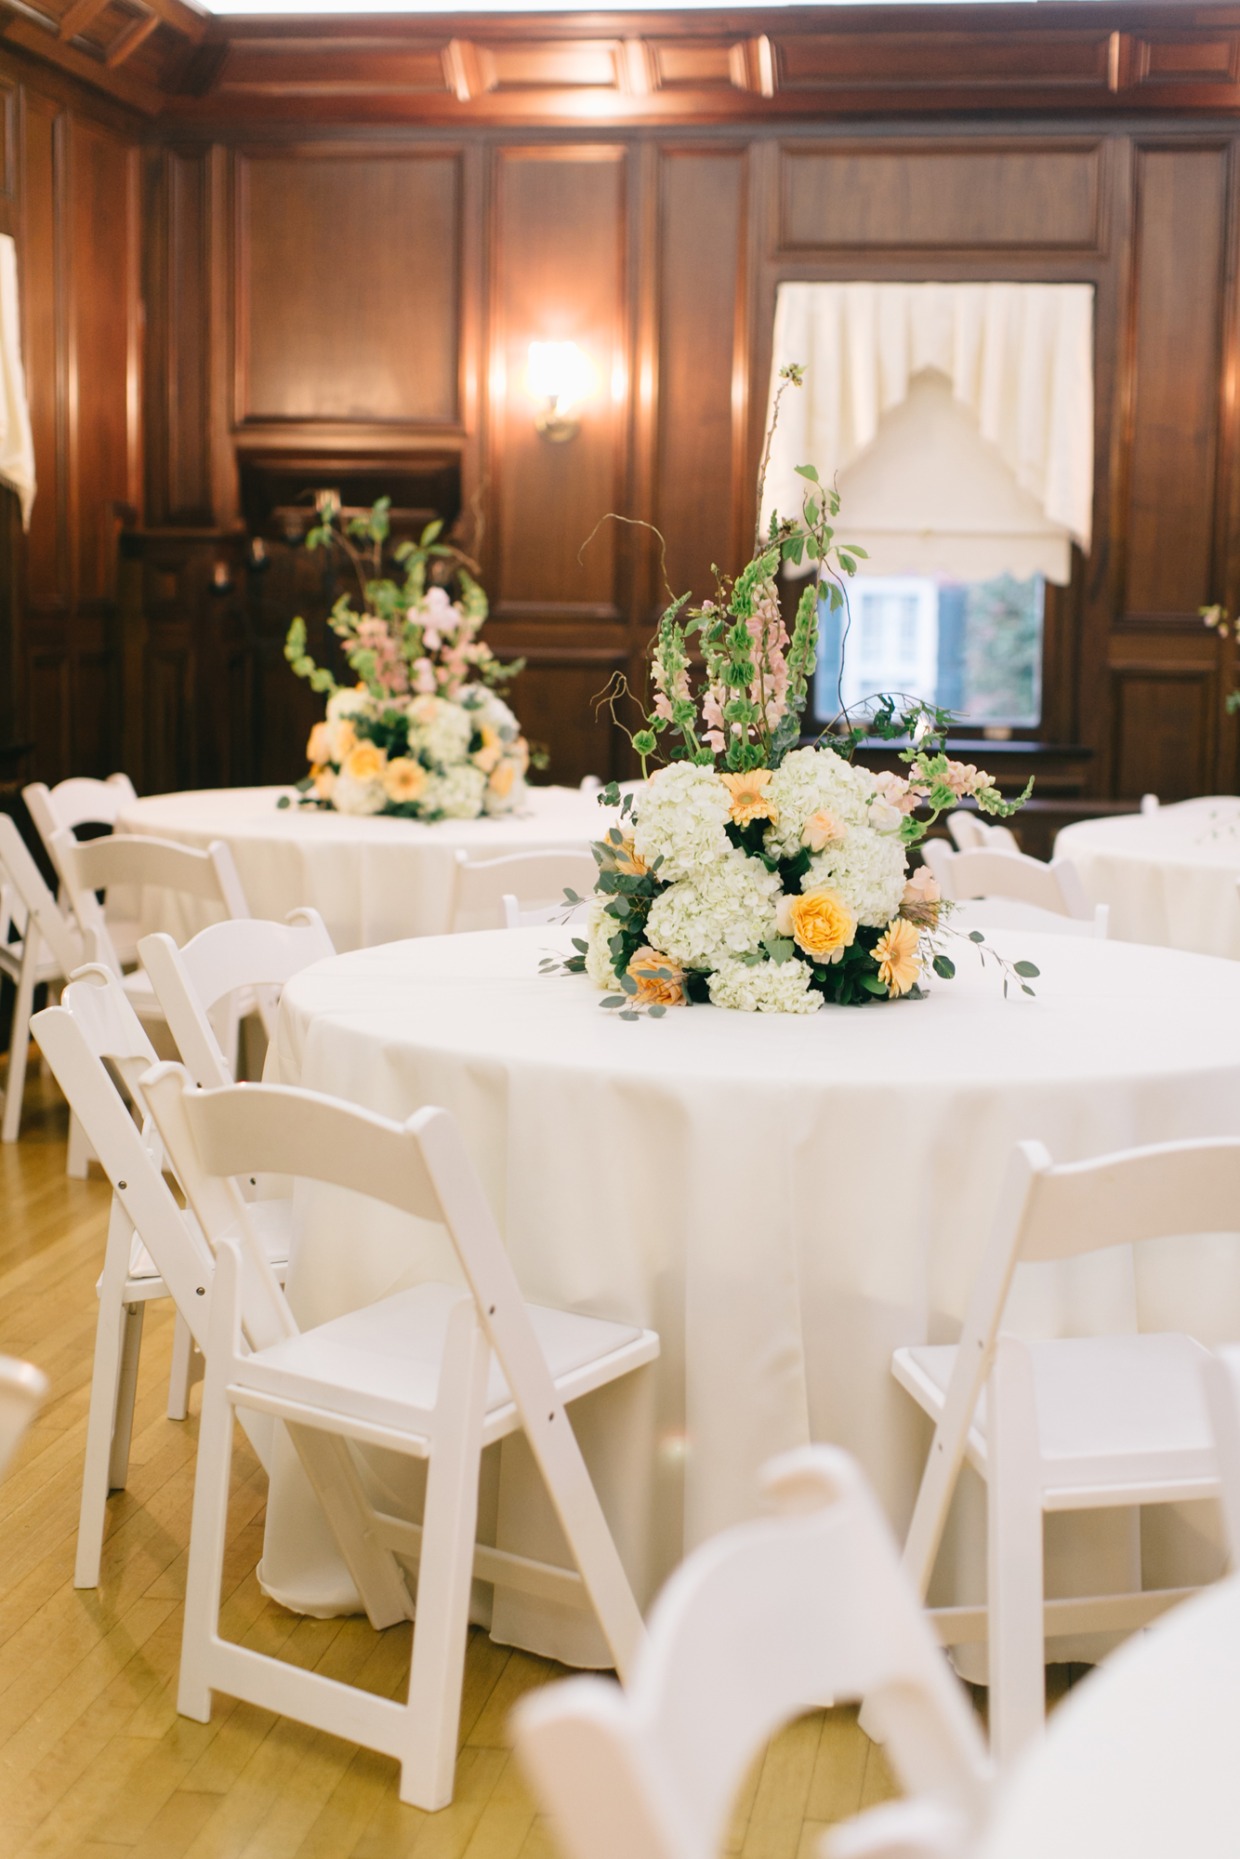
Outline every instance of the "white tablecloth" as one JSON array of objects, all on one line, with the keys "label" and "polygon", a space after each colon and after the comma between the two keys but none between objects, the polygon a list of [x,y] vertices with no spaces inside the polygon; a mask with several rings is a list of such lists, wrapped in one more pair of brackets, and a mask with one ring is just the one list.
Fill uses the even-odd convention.
[{"label": "white tablecloth", "polygon": [[[1037,999],[1003,998],[996,973],[961,955],[956,981],[936,984],[928,1000],[790,1016],[750,1016],[702,1006],[627,1025],[602,1008],[586,978],[539,976],[538,957],[570,934],[555,928],[406,943],[339,958],[298,975],[285,992],[268,1073],[404,1118],[426,1102],[447,1106],[460,1120],[529,1298],[656,1327],[663,1353],[641,1389],[608,1389],[581,1406],[589,1457],[640,1598],[646,1601],[689,1546],[755,1510],[757,1470],[771,1454],[812,1439],[840,1442],[859,1457],[898,1527],[907,1521],[928,1441],[921,1420],[888,1373],[894,1346],[956,1335],[1009,1154],[1017,1139],[1040,1137],[1058,1159],[1082,1158],[1138,1143],[1240,1130],[1240,966],[1094,940],[996,933],[995,943],[1040,965]],[[1190,1325],[1208,1340],[1240,1335],[1240,1269],[1230,1240],[1195,1251],[1114,1253],[1055,1272],[1030,1268],[1018,1293],[1021,1325],[1048,1334],[1092,1323]],[[289,1296],[308,1325],[444,1267],[446,1240],[366,1204],[364,1219],[316,1190],[290,1271]],[[262,1578],[272,1593],[309,1610],[348,1606],[353,1596],[295,1472],[274,1478]],[[496,1633],[556,1655],[586,1658],[567,1629],[510,1598]],[[501,1529],[524,1529],[524,1504],[500,1484]]]},{"label": "white tablecloth", "polygon": [[1090,901],[1110,906],[1109,934],[1116,939],[1157,944],[1202,953],[1240,959],[1240,904],[1236,895],[1240,873],[1240,797],[1203,797],[1161,808],[1151,814],[1132,814],[1079,822],[1059,832],[1054,855],[1070,859],[1078,869]]},{"label": "white tablecloth", "polygon": [[[531,788],[520,814],[428,824],[396,818],[346,816],[313,808],[277,807],[296,790],[275,787],[191,791],[139,799],[118,821],[118,830],[168,838],[200,848],[222,839],[231,849],[253,915],[280,919],[297,906],[311,905],[321,913],[338,950],[358,949],[407,937],[442,934],[448,929],[457,849],[479,859],[539,850],[584,849],[604,831],[608,818],[594,796],[561,787]],[[208,920],[187,920],[178,905],[151,899],[143,914],[146,929],[166,929],[181,941]]]}]

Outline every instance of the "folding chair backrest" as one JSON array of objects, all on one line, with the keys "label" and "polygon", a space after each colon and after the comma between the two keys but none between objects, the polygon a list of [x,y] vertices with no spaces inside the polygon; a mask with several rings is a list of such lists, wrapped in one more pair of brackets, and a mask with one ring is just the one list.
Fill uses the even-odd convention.
[{"label": "folding chair backrest", "polygon": [[538,908],[567,910],[570,906],[564,895],[567,888],[587,897],[593,890],[598,871],[593,857],[583,845],[580,851],[537,851],[472,862],[466,853],[458,851],[452,927],[454,931],[505,927],[506,914],[503,898],[511,894],[522,911]]},{"label": "folding chair backrest", "polygon": [[93,946],[94,958],[121,972],[96,892],[115,886],[148,887],[191,897],[215,905],[225,917],[246,918],[250,913],[231,853],[222,841],[214,841],[204,850],[146,836],[117,834],[85,842],[76,840],[71,832],[64,828],[53,835],[52,848],[76,914]]},{"label": "folding chair backrest", "polygon": [[979,846],[955,853],[944,847],[930,855],[930,846],[942,842],[928,842],[922,853],[934,859],[933,868],[946,897],[956,900],[983,898],[1005,898],[1059,914],[1088,920],[1094,914],[1075,868],[1068,860],[1058,860],[1049,865],[1016,851]]},{"label": "folding chair backrest", "polygon": [[1233,1573],[1240,1572],[1240,1347],[1232,1345],[1217,1350],[1208,1360],[1205,1369],[1207,1398],[1213,1426],[1220,1483],[1220,1493]]},{"label": "folding chair backrest", "polygon": [[1061,1261],[1141,1240],[1240,1231],[1240,1138],[1165,1144],[1123,1152],[1085,1162],[1055,1166],[1041,1143],[1019,1143],[1008,1167],[993,1228],[973,1289],[930,1458],[906,1544],[905,1565],[925,1588],[980,1395],[989,1375],[1005,1306],[1017,1264]]},{"label": "folding chair backrest", "polygon": [[23,789],[23,797],[39,834],[51,854],[51,837],[60,830],[74,830],[83,825],[114,826],[126,806],[136,800],[136,794],[129,776],[116,772],[105,780],[83,777],[68,778],[49,789],[43,782],[30,783]]},{"label": "folding chair backrest", "polygon": [[81,939],[60,908],[10,815],[0,814],[0,887],[10,891],[21,909],[23,937],[32,921],[40,938],[66,977],[83,959]]},{"label": "folding chair backrest", "polygon": [[330,937],[317,911],[307,908],[292,912],[283,923],[240,917],[207,927],[179,949],[171,936],[161,932],[144,937],[138,945],[138,954],[184,1062],[199,1085],[209,1089],[234,1082],[226,1051],[233,1049],[231,1040],[220,1040],[211,1018],[220,1008],[235,1008],[236,997],[243,989],[279,989],[297,972],[336,953]]},{"label": "folding chair backrest", "polygon": [[964,1851],[981,1820],[989,1792],[990,1768],[979,1729],[903,1571],[888,1527],[854,1463],[836,1448],[810,1447],[775,1461],[764,1478],[778,1514],[724,1531],[693,1552],[670,1579],[650,1616],[648,1640],[625,1690],[598,1678],[574,1679],[527,1696],[513,1716],[516,1745],[571,1859],[712,1859],[722,1849],[734,1795],[752,1759],[780,1726],[823,1703],[864,1699],[907,1794],[930,1799],[956,1823],[953,1851]]},{"label": "folding chair backrest", "polygon": [[179,1207],[163,1175],[158,1156],[137,1125],[107,1068],[110,1061],[142,1106],[141,1079],[156,1057],[118,979],[100,964],[79,970],[58,1004],[34,1016],[31,1028],[62,1090],[94,1150],[133,1231],[137,1232],[200,1346],[206,1334],[206,1291],[214,1265],[209,1247]]},{"label": "folding chair backrest", "polygon": [[21,1440],[46,1396],[48,1389],[46,1377],[31,1364],[8,1357],[0,1357],[0,1480],[4,1477]]}]

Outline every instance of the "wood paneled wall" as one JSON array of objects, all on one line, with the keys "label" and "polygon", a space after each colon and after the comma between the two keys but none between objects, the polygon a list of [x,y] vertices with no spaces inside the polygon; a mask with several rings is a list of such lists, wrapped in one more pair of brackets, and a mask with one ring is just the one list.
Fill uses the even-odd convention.
[{"label": "wood paneled wall", "polygon": [[135,127],[122,116],[81,97],[70,84],[16,67],[0,70],[0,101],[4,122],[0,229],[17,240],[23,341],[39,485],[29,535],[20,536],[11,493],[3,492],[6,598],[0,618],[0,666],[6,688],[0,701],[0,749],[25,741],[35,744],[35,767],[55,778],[72,770],[104,771],[121,756],[121,676],[116,614],[117,536],[123,519],[133,520],[141,500],[141,452],[138,155]]},{"label": "wood paneled wall", "polygon": [[[1096,483],[1094,551],[1051,606],[1042,793],[1171,796],[1236,786],[1238,731],[1223,709],[1233,651],[1200,625],[1199,604],[1240,605],[1240,475],[1235,468],[1240,127],[1230,118],[881,117],[634,126],[331,124],[310,96],[258,127],[171,110],[142,139],[18,75],[1,94],[13,131],[3,199],[21,232],[27,301],[54,312],[26,316],[42,488],[28,549],[14,729],[34,738],[40,773],[105,767],[122,752],[145,787],[296,774],[307,711],[278,658],[289,612],[325,598],[312,564],[249,571],[239,516],[238,461],[272,453],[319,462],[446,456],[459,462],[463,503],[486,513],[482,547],[496,649],[528,658],[516,698],[531,734],[551,743],[555,778],[624,769],[624,744],[589,702],[616,670],[638,681],[664,575],[650,531],[598,521],[611,511],[663,530],[670,587],[707,592],[712,564],[736,568],[749,548],[776,287],[785,278],[1084,279],[1096,290]],[[523,377],[530,340],[575,339],[592,359],[597,388],[569,445],[539,439]],[[116,601],[115,506],[138,506]]]}]

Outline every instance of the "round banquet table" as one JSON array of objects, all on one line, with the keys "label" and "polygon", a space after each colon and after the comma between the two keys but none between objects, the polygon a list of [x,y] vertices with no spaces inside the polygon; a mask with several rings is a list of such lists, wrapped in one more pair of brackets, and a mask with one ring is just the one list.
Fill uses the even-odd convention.
[{"label": "round banquet table", "polygon": [[1233,1577],[1183,1605],[1119,1651],[1107,1665],[1076,1686],[1052,1716],[1044,1742],[1033,1749],[999,1792],[995,1818],[978,1852],[981,1859],[1095,1859],[1111,1853],[1129,1859],[1234,1859],[1240,1825],[1240,1765],[1236,1760],[1236,1735],[1240,1717],[1240,1578]]},{"label": "round banquet table", "polygon": [[[280,919],[297,906],[311,905],[320,912],[338,950],[358,949],[403,938],[443,934],[450,927],[456,852],[461,849],[477,860],[540,850],[585,850],[609,822],[595,795],[560,787],[531,788],[519,813],[466,821],[421,822],[391,817],[355,817],[314,808],[278,807],[282,798],[296,799],[295,788],[266,787],[191,791],[141,798],[125,810],[117,823],[120,831],[172,839],[199,848],[222,839],[232,851],[252,915]],[[146,898],[141,914],[145,930],[166,929],[181,941],[209,919],[190,920],[179,900]]]},{"label": "round banquet table", "polygon": [[1091,903],[1109,905],[1109,935],[1122,940],[1151,943],[1206,954],[1240,958],[1240,797],[1203,797],[1163,807],[1150,814],[1130,814],[1078,822],[1059,831],[1054,854],[1076,865]]},{"label": "round banquet table", "polygon": [[[663,1339],[659,1363],[574,1407],[575,1421],[640,1601],[646,1601],[689,1547],[757,1509],[757,1471],[770,1455],[814,1439],[840,1443],[859,1457],[898,1529],[907,1523],[928,1441],[921,1418],[888,1374],[895,1346],[957,1336],[1009,1153],[1019,1138],[1039,1138],[1062,1161],[1161,1140],[1240,1130],[1240,965],[1104,941],[995,931],[993,945],[1041,967],[1036,996],[1003,998],[999,974],[967,952],[927,999],[799,1016],[752,1016],[699,1005],[629,1024],[604,1009],[586,977],[539,974],[541,956],[566,949],[571,931],[555,927],[409,942],[332,959],[297,975],[284,993],[266,1073],[402,1118],[433,1102],[458,1117],[529,1299],[654,1327]],[[1209,1342],[1240,1334],[1240,1264],[1230,1239],[1143,1247],[1139,1261],[1123,1248],[1065,1267],[1026,1267],[1009,1318],[1031,1333],[1054,1334],[1083,1325],[1189,1327]],[[455,1275],[443,1234],[317,1188],[307,1192],[287,1287],[300,1323],[313,1324],[428,1275]],[[287,1456],[273,1477],[261,1578],[269,1593],[304,1611],[339,1611],[357,1603],[295,1464]],[[577,1663],[592,1662],[575,1622],[496,1590],[495,1636]],[[546,1552],[548,1538],[515,1443],[505,1445],[496,1501],[501,1542]],[[976,1546],[940,1574],[957,1599],[979,1599]],[[1102,1580],[1131,1577],[1132,1533],[1106,1547]],[[1049,1542],[1050,1579],[1072,1581],[1072,1556]],[[1088,1556],[1104,1553],[1094,1517]]]}]

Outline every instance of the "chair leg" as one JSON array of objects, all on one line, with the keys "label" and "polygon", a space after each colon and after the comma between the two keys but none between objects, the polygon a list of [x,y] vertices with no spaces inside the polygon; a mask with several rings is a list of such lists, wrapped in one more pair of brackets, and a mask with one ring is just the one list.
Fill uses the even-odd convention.
[{"label": "chair leg", "polygon": [[66,1170],[69,1177],[84,1179],[88,1176],[90,1160],[95,1159],[93,1149],[79,1120],[71,1111],[70,1116]]},{"label": "chair leg", "polygon": [[437,1443],[430,1458],[421,1549],[408,1706],[408,1738],[401,1764],[400,1799],[430,1812],[446,1806],[452,1801],[477,1519],[482,1426],[489,1352],[471,1299],[457,1304],[450,1320],[436,1414]]},{"label": "chair leg", "polygon": [[113,1490],[124,1489],[127,1479],[145,1303],[140,1302],[125,1305],[115,1414],[109,1458],[109,1487]]},{"label": "chair leg", "polygon": [[122,1380],[122,1365],[129,1326],[127,1310],[105,1280],[101,1286],[92,1377],[73,1585],[79,1588],[96,1588],[99,1582],[101,1554],[111,1476],[112,1445]]},{"label": "chair leg", "polygon": [[173,1346],[169,1380],[167,1414],[169,1419],[182,1422],[187,1418],[189,1397],[192,1386],[202,1373],[202,1357],[195,1356],[193,1337],[188,1325],[178,1310],[175,1321]]},{"label": "chair leg", "polygon": [[1043,1730],[1045,1710],[1043,1523],[1032,1364],[1028,1348],[1011,1336],[1002,1336],[990,1378],[987,1429],[989,1662],[991,1751],[997,1764],[1005,1769]]},{"label": "chair leg", "polygon": [[8,1078],[3,1103],[3,1117],[0,1126],[0,1141],[7,1143],[15,1142],[19,1137],[30,1034],[30,1022],[34,992],[38,939],[32,925],[28,925],[25,958],[22,963],[15,995],[10,1034]]},{"label": "chair leg", "polygon": [[236,1262],[232,1253],[222,1249],[212,1297],[219,1302],[212,1314],[204,1379],[190,1541],[177,1706],[179,1714],[206,1723],[211,1715],[210,1654],[217,1637],[225,1552],[234,1422],[234,1411],[227,1392],[232,1353],[232,1327],[236,1301]]}]

